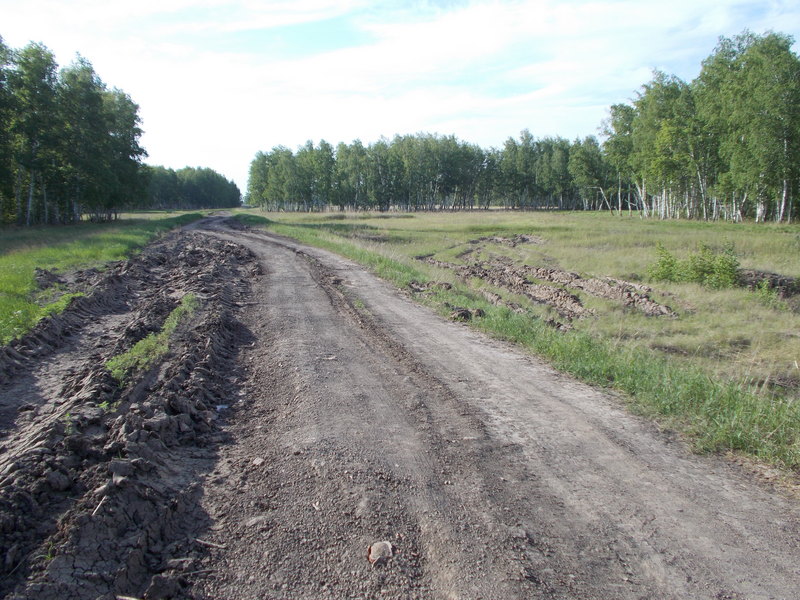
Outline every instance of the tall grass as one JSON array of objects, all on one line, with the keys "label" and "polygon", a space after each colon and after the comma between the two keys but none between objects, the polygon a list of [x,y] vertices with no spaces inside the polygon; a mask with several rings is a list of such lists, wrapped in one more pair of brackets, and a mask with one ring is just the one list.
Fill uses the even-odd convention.
[{"label": "tall grass", "polygon": [[44,316],[63,310],[73,295],[53,297],[52,290],[45,296],[39,292],[35,277],[36,268],[57,272],[93,267],[101,267],[108,262],[125,259],[158,235],[175,227],[187,224],[201,217],[200,213],[188,213],[183,215],[144,219],[128,219],[106,224],[83,223],[71,226],[26,228],[11,228],[3,230],[0,242],[0,344],[5,344],[28,331]]}]

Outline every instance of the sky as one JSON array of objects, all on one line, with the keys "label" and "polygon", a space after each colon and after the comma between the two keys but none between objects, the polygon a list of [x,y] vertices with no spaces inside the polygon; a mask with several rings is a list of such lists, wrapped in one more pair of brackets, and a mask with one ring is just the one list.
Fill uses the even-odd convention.
[{"label": "sky", "polygon": [[210,167],[235,182],[245,193],[249,165],[256,152],[280,145],[295,149],[308,140],[349,143],[358,138],[367,145],[382,137],[422,132],[451,135],[489,149],[527,129],[536,137],[597,135],[610,105],[631,101],[656,68],[690,81],[699,74],[702,60],[712,53],[720,36],[733,36],[747,29],[757,33],[780,31],[800,40],[800,3],[795,0],[742,1],[720,0],[186,0],[0,0],[0,34],[8,46],[20,49],[33,40],[49,47],[62,67],[72,62],[78,54],[89,60],[104,83],[127,92],[140,107],[147,162],[177,169],[186,166]]}]

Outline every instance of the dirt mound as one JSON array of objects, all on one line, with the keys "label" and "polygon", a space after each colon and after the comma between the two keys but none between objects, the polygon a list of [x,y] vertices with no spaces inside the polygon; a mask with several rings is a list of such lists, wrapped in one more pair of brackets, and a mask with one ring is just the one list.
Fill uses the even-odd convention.
[{"label": "dirt mound", "polygon": [[768,289],[776,291],[781,298],[793,297],[800,294],[800,281],[796,278],[791,277],[769,272],[747,269],[743,269],[739,271],[739,277],[741,285],[753,289],[763,286],[765,281]]},{"label": "dirt mound", "polygon": [[575,273],[549,267],[545,268],[524,265],[518,268],[519,272],[534,278],[559,284],[584,291],[593,296],[610,300],[620,301],[624,306],[636,308],[648,316],[676,316],[675,312],[669,307],[654,301],[649,296],[652,290],[646,286],[612,278],[584,278]]},{"label": "dirt mound", "polygon": [[450,290],[453,286],[446,282],[435,282],[437,281],[421,283],[416,281],[412,281],[407,285],[412,292],[421,294],[430,293],[440,290]]},{"label": "dirt mound", "polygon": [[[583,278],[578,274],[551,267],[537,267],[526,265],[515,265],[509,258],[497,257],[491,261],[476,262],[464,265],[439,261],[429,256],[421,256],[417,259],[438,267],[453,270],[463,279],[477,278],[497,287],[525,296],[535,303],[552,306],[562,317],[569,321],[592,314],[591,310],[584,307],[580,299],[565,288],[579,289],[593,296],[621,302],[624,306],[634,308],[649,316],[677,316],[672,309],[651,299],[649,295],[652,290],[646,286],[612,278]],[[492,304],[501,305],[505,304],[498,295],[490,293],[487,297]],[[548,286],[531,280],[548,281],[564,287]],[[568,329],[567,325],[557,323],[559,329]],[[513,305],[511,310],[517,310],[517,306]],[[478,241],[492,238],[482,238]]]},{"label": "dirt mound", "polygon": [[571,320],[592,314],[590,310],[584,307],[579,298],[562,288],[534,283],[530,281],[519,272],[515,267],[508,265],[491,265],[487,263],[478,263],[470,265],[459,265],[436,260],[432,258],[424,258],[425,262],[441,268],[453,270],[463,279],[477,278],[495,286],[526,297],[535,303],[548,305],[554,308],[564,319]]},{"label": "dirt mound", "polygon": [[55,285],[64,284],[65,280],[57,274],[51,271],[44,269],[37,268],[35,268],[34,276],[37,286],[41,289],[45,289]]},{"label": "dirt mound", "polygon": [[[32,333],[0,351],[0,413],[3,417],[0,448],[0,594],[10,598],[113,598],[115,593],[162,599],[180,591],[176,559],[201,550],[185,532],[202,529],[204,517],[196,512],[199,477],[209,466],[221,437],[215,422],[237,395],[233,358],[249,337],[235,316],[249,287],[249,277],[260,272],[251,253],[240,246],[189,232],[178,232],[145,250],[140,256],[111,268],[89,296],[75,300],[62,315],[41,322]],[[178,330],[166,359],[121,387],[105,368],[105,362],[159,328],[183,295],[192,292],[201,300],[196,313]]]},{"label": "dirt mound", "polygon": [[467,243],[474,244],[480,244],[486,242],[500,244],[512,247],[515,247],[520,244],[543,244],[544,240],[539,236],[524,234],[516,234],[512,237],[494,236],[489,236],[478,238],[474,240],[471,240]]}]

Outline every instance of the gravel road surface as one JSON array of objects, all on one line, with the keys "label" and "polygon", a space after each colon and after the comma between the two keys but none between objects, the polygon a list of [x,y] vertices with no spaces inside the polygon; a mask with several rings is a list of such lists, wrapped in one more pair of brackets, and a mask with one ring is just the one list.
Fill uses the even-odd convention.
[{"label": "gravel road surface", "polygon": [[[333,254],[261,232],[228,231],[222,224],[208,226],[209,234],[244,245],[257,255],[265,275],[255,283],[244,321],[257,341],[241,353],[247,367],[245,402],[229,427],[237,442],[225,451],[216,472],[221,484],[206,489],[204,500],[216,517],[215,536],[226,548],[212,550],[213,569],[193,589],[212,597],[243,598],[791,598],[800,597],[800,534],[797,504],[755,482],[724,459],[691,455],[682,444],[643,420],[625,413],[616,399],[558,373],[535,359],[420,307],[359,266]],[[372,567],[365,558],[369,544],[389,540],[396,551],[389,561]]]}]

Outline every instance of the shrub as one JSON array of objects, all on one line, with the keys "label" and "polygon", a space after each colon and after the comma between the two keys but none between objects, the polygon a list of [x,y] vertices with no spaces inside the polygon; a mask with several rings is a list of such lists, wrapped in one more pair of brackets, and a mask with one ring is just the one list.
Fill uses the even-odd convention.
[{"label": "shrub", "polygon": [[656,248],[657,256],[656,262],[648,268],[648,273],[651,279],[657,281],[682,282],[691,282],[696,283],[717,289],[733,287],[737,285],[739,280],[739,262],[732,245],[728,245],[721,251],[714,251],[709,245],[701,244],[697,252],[690,254],[687,259],[681,261],[677,259],[659,243]]},{"label": "shrub", "polygon": [[679,264],[677,259],[659,242],[656,248],[657,259],[655,263],[648,268],[648,273],[651,279],[658,281],[664,281],[675,282],[679,281]]}]

